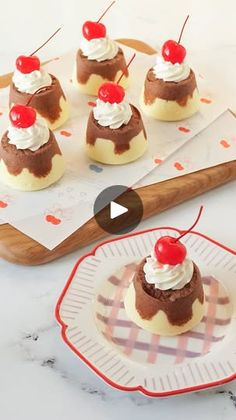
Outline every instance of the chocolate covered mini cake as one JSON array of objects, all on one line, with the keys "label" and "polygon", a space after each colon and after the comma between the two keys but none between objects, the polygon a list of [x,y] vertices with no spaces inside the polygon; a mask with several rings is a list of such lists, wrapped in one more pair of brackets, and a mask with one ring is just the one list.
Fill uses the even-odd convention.
[{"label": "chocolate covered mini cake", "polygon": [[126,312],[129,318],[139,326],[144,329],[152,333],[167,336],[181,334],[191,329],[200,322],[204,314],[204,294],[202,281],[200,272],[197,266],[186,255],[186,248],[179,240],[179,238],[165,237],[161,237],[155,245],[153,253],[142,261],[138,267],[131,285],[130,285],[124,301]]},{"label": "chocolate covered mini cake", "polygon": [[109,38],[106,33],[106,27],[100,21],[101,19],[114,3],[114,1],[103,14],[101,18],[96,22],[86,21],[83,26],[83,37],[80,48],[77,53],[75,66],[72,80],[74,85],[82,92],[89,95],[97,96],[100,85],[105,82],[109,81],[116,82],[120,77],[123,72],[124,74],[121,83],[124,88],[126,88],[128,84],[128,71],[126,68],[126,63],[123,51],[122,50],[115,41]]},{"label": "chocolate covered mini cake", "polygon": [[181,36],[178,42],[170,40],[165,43],[162,48],[162,56],[157,56],[156,65],[148,71],[144,84],[144,88],[141,97],[141,107],[144,113],[149,116],[164,121],[176,121],[188,118],[194,114],[199,110],[200,100],[195,75],[193,71],[184,60],[186,54],[186,50],[180,43]]},{"label": "chocolate covered mini cake", "polygon": [[137,108],[124,100],[125,94],[124,90],[120,85],[113,83],[105,83],[99,88],[98,98],[90,115],[87,126],[86,139],[86,147],[89,157],[94,160],[106,164],[125,164],[135,160],[142,156],[146,150],[147,146],[147,138],[146,133],[140,113]]},{"label": "chocolate covered mini cake", "polygon": [[[118,80],[123,71],[126,67],[126,63],[123,51],[119,47],[117,54],[113,57],[109,59],[104,59],[103,61],[99,61],[96,59],[89,59],[89,56],[84,55],[81,49],[78,50],[76,58],[76,64],[73,77],[73,84],[82,92],[86,94],[97,96],[100,85],[106,81],[112,81],[114,82]],[[128,70],[127,70],[123,79],[122,84],[127,89],[128,81]]]},{"label": "chocolate covered mini cake", "polygon": [[41,68],[41,64],[39,58],[34,54],[46,44],[60,29],[60,27],[45,43],[29,56],[19,56],[16,61],[16,68],[13,75],[10,89],[9,104],[10,108],[16,104],[26,105],[31,97],[34,95],[31,102],[32,106],[37,112],[37,114],[45,119],[49,128],[52,130],[59,128],[69,118],[69,107],[58,79]]},{"label": "chocolate covered mini cake", "polygon": [[48,128],[46,122],[42,119],[36,117],[36,112],[33,108],[20,105],[15,105],[10,112],[11,125],[8,130],[3,136],[0,143],[0,181],[5,184],[16,189],[24,191],[30,191],[39,190],[47,187],[59,180],[64,173],[65,165],[63,157],[54,135]]},{"label": "chocolate covered mini cake", "polygon": [[[40,89],[40,92],[35,94],[32,99],[31,102],[32,107],[37,110],[38,115],[44,118],[47,122],[49,128],[53,130],[57,128],[62,125],[68,118],[68,107],[64,93],[58,80],[55,76],[49,74],[51,81],[50,86],[45,85],[45,89]],[[19,104],[26,105],[34,92],[34,89],[31,90],[32,93],[22,92],[24,91],[19,91],[14,83],[15,78],[13,76],[13,80],[11,84],[10,89],[9,104],[10,108],[15,104]]]},{"label": "chocolate covered mini cake", "polygon": [[87,151],[91,159],[108,164],[122,164],[130,162],[140,157],[145,151],[147,147],[147,140],[146,133],[140,113],[137,108],[131,105],[131,118],[127,124],[123,123],[120,127],[111,129],[110,126],[101,126],[94,116],[93,110],[90,114],[87,127],[86,139],[87,147]]}]

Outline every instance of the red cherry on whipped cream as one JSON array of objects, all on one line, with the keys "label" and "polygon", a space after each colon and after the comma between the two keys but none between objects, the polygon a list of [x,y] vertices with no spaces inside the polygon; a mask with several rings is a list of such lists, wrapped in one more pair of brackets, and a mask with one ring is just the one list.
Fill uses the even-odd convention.
[{"label": "red cherry on whipped cream", "polygon": [[98,98],[104,102],[108,102],[111,104],[115,103],[119,103],[123,101],[125,95],[125,91],[124,88],[116,83],[112,82],[106,82],[100,86],[98,93]]},{"label": "red cherry on whipped cream", "polygon": [[183,232],[180,236],[176,238],[169,236],[164,236],[158,239],[155,245],[154,249],[154,253],[158,262],[162,264],[166,264],[173,265],[181,264],[185,258],[187,253],[186,248],[179,240],[190,232],[191,232],[198,222],[201,216],[203,210],[203,206],[201,206],[197,217],[195,221],[191,227],[187,230]]},{"label": "red cherry on whipped cream", "polygon": [[14,105],[11,109],[9,115],[10,120],[13,126],[19,128],[27,128],[31,126],[35,123],[36,119],[36,112],[34,108],[28,106],[20,105]]},{"label": "red cherry on whipped cream", "polygon": [[165,42],[162,48],[162,55],[165,61],[168,61],[172,63],[173,64],[179,63],[180,64],[184,61],[186,54],[186,49],[180,44],[173,40],[169,40]]},{"label": "red cherry on whipped cream", "polygon": [[40,61],[38,57],[33,55],[34,56],[26,56],[22,55],[18,57],[16,61],[16,67],[21,73],[26,74],[30,73],[36,70],[40,70]]},{"label": "red cherry on whipped cream", "polygon": [[104,24],[96,22],[90,21],[86,21],[83,25],[82,30],[84,38],[85,38],[89,41],[93,39],[106,37],[106,28]]},{"label": "red cherry on whipped cream", "polygon": [[186,18],[181,30],[179,38],[177,42],[173,40],[169,40],[165,42],[162,48],[162,55],[165,61],[169,61],[173,64],[179,63],[179,64],[183,63],[184,60],[186,55],[186,49],[180,43],[184,30],[186,24],[189,18],[189,14]]},{"label": "red cherry on whipped cream", "polygon": [[36,70],[40,70],[40,61],[38,57],[34,55],[37,52],[51,40],[61,29],[62,28],[58,28],[44,43],[28,56],[26,56],[22,55],[17,58],[16,62],[16,66],[17,70],[24,74],[27,74],[32,72]]},{"label": "red cherry on whipped cream", "polygon": [[107,8],[96,22],[92,21],[86,21],[82,28],[83,37],[89,41],[93,39],[106,37],[106,28],[104,24],[100,23],[101,20],[108,11],[114,4],[115,0],[107,7]]},{"label": "red cherry on whipped cream", "polygon": [[180,241],[176,241],[176,238],[175,238],[168,236],[163,236],[156,242],[154,250],[156,258],[161,264],[165,264],[174,265],[181,264],[184,260],[186,256],[187,253],[186,248]]}]

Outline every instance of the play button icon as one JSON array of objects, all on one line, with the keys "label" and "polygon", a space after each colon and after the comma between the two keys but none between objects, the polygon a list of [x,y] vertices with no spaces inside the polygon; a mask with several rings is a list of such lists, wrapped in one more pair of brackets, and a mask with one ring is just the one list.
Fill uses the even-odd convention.
[{"label": "play button icon", "polygon": [[115,218],[120,216],[125,213],[128,212],[128,208],[125,207],[113,201],[111,201],[110,206],[110,217],[111,219],[115,219]]},{"label": "play button icon", "polygon": [[142,201],[137,192],[123,185],[116,185],[104,189],[98,196],[94,204],[94,216],[98,225],[105,231],[110,234],[114,234],[118,235],[130,232],[138,226],[143,216],[143,208]]}]

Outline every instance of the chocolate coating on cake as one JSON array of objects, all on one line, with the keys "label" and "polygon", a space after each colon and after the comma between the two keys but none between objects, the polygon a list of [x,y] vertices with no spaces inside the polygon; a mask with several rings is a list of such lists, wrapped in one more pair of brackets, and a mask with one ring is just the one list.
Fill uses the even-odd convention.
[{"label": "chocolate coating on cake", "polygon": [[90,60],[82,53],[81,49],[78,50],[76,58],[77,68],[77,79],[79,83],[83,84],[87,83],[88,80],[92,73],[100,76],[104,79],[107,79],[114,82],[118,71],[124,71],[124,75],[128,78],[128,69],[126,69],[126,63],[125,59],[124,54],[121,48],[119,48],[117,55],[113,58],[109,60],[106,60],[99,62],[95,60]]},{"label": "chocolate coating on cake", "polygon": [[20,174],[25,167],[28,171],[38,178],[42,177],[46,177],[50,172],[52,168],[52,158],[56,155],[61,155],[61,152],[54,135],[50,130],[50,136],[48,142],[34,152],[28,149],[23,150],[17,149],[15,145],[9,144],[8,132],[4,133],[4,134],[0,143],[0,161],[3,160],[7,168],[9,173],[16,176]]},{"label": "chocolate coating on cake", "polygon": [[[50,74],[52,80],[52,84],[41,92],[37,93],[32,99],[30,106],[36,109],[41,116],[47,119],[50,123],[54,123],[60,116],[61,113],[60,100],[62,96],[65,100],[65,95],[57,78]],[[18,91],[13,82],[12,82],[10,87],[10,91],[9,102],[10,108],[14,104],[19,104],[26,105],[32,96],[32,94],[22,92]]]},{"label": "chocolate coating on cake", "polygon": [[144,90],[144,100],[147,105],[151,104],[158,98],[165,100],[170,100],[175,101],[181,106],[186,106],[188,99],[192,97],[194,91],[197,86],[194,72],[191,70],[188,78],[182,81],[178,82],[167,82],[162,79],[157,79],[152,69],[150,69],[147,74],[145,81]]},{"label": "chocolate coating on cake", "polygon": [[130,141],[143,130],[145,138],[147,138],[146,133],[142,119],[139,110],[135,106],[131,105],[132,111],[132,115],[130,120],[128,124],[123,124],[120,128],[114,129],[109,128],[111,127],[103,127],[95,120],[93,110],[90,114],[88,121],[86,136],[86,143],[94,146],[97,138],[107,139],[114,142],[114,152],[117,154],[121,154],[129,150],[130,146]]},{"label": "chocolate coating on cake", "polygon": [[136,297],[135,303],[137,311],[142,318],[148,320],[157,314],[159,310],[162,310],[166,315],[170,324],[179,326],[188,322],[192,317],[192,305],[197,298],[201,304],[204,302],[204,295],[202,281],[200,272],[197,266],[194,263],[194,272],[191,281],[183,288],[179,290],[169,290],[163,291],[154,287],[156,285],[147,283],[143,269],[146,259],[145,259],[140,263],[133,281]]}]

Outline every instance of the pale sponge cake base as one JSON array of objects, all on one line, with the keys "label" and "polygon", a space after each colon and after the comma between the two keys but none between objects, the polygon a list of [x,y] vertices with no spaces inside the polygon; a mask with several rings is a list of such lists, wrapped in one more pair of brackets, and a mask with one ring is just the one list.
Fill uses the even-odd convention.
[{"label": "pale sponge cake base", "polygon": [[160,335],[165,336],[173,336],[181,334],[190,330],[194,327],[199,324],[203,317],[204,313],[204,303],[202,304],[197,298],[194,302],[192,306],[192,318],[186,323],[180,326],[178,325],[173,325],[169,322],[165,312],[161,310],[149,320],[142,319],[137,310],[135,304],[135,290],[132,282],[129,287],[124,300],[124,304],[127,316],[130,320],[143,329],[151,333]]},{"label": "pale sponge cake base", "polygon": [[46,121],[49,129],[50,129],[53,131],[59,128],[60,127],[68,120],[69,116],[69,105],[67,101],[65,100],[63,96],[61,96],[59,104],[60,104],[60,108],[61,110],[59,118],[52,123],[48,119],[44,118]]},{"label": "pale sponge cake base", "polygon": [[148,143],[145,137],[144,131],[143,130],[129,142],[130,148],[126,151],[120,154],[115,153],[114,149],[115,147],[114,142],[111,140],[101,138],[97,138],[94,145],[86,143],[86,150],[88,155],[91,159],[104,164],[116,165],[120,165],[129,163],[141,157],[145,152],[147,148]]},{"label": "pale sponge cake base", "polygon": [[190,117],[196,113],[199,109],[200,105],[200,99],[198,91],[196,87],[191,98],[189,98],[185,106],[179,105],[176,101],[170,100],[166,100],[158,98],[151,104],[146,104],[144,100],[144,89],[141,95],[140,106],[143,112],[148,116],[159,120],[166,121],[178,121],[183,120]]},{"label": "pale sponge cake base", "polygon": [[[54,122],[52,122],[46,118],[38,112],[37,111],[37,116],[44,119],[45,120],[47,124],[49,129],[53,131],[57,129],[63,125],[69,118],[70,110],[68,102],[65,100],[63,96],[61,96],[60,99],[59,103],[60,107],[61,110],[60,115]],[[11,103],[10,108],[12,108],[15,104],[13,103]]]},{"label": "pale sponge cake base", "polygon": [[65,165],[64,158],[60,155],[55,155],[52,159],[52,167],[50,172],[47,176],[43,177],[36,177],[34,174],[30,173],[28,169],[24,168],[19,175],[12,175],[8,170],[3,160],[0,161],[0,182],[13,188],[18,190],[25,191],[34,191],[43,189],[48,187],[56,182],[63,176],[65,169]]},{"label": "pale sponge cake base", "polygon": [[[78,82],[76,65],[75,65],[72,77],[72,82],[75,87],[81,92],[85,94],[93,96],[97,96],[98,95],[98,91],[101,85],[106,82],[109,82],[109,80],[104,78],[99,75],[95,74],[91,74],[87,82],[83,84],[83,83]],[[129,84],[129,78],[125,76],[123,76],[119,84],[125,89],[127,89]],[[114,82],[118,81],[119,77],[121,76],[122,72],[123,71],[119,70],[116,75]]]}]

